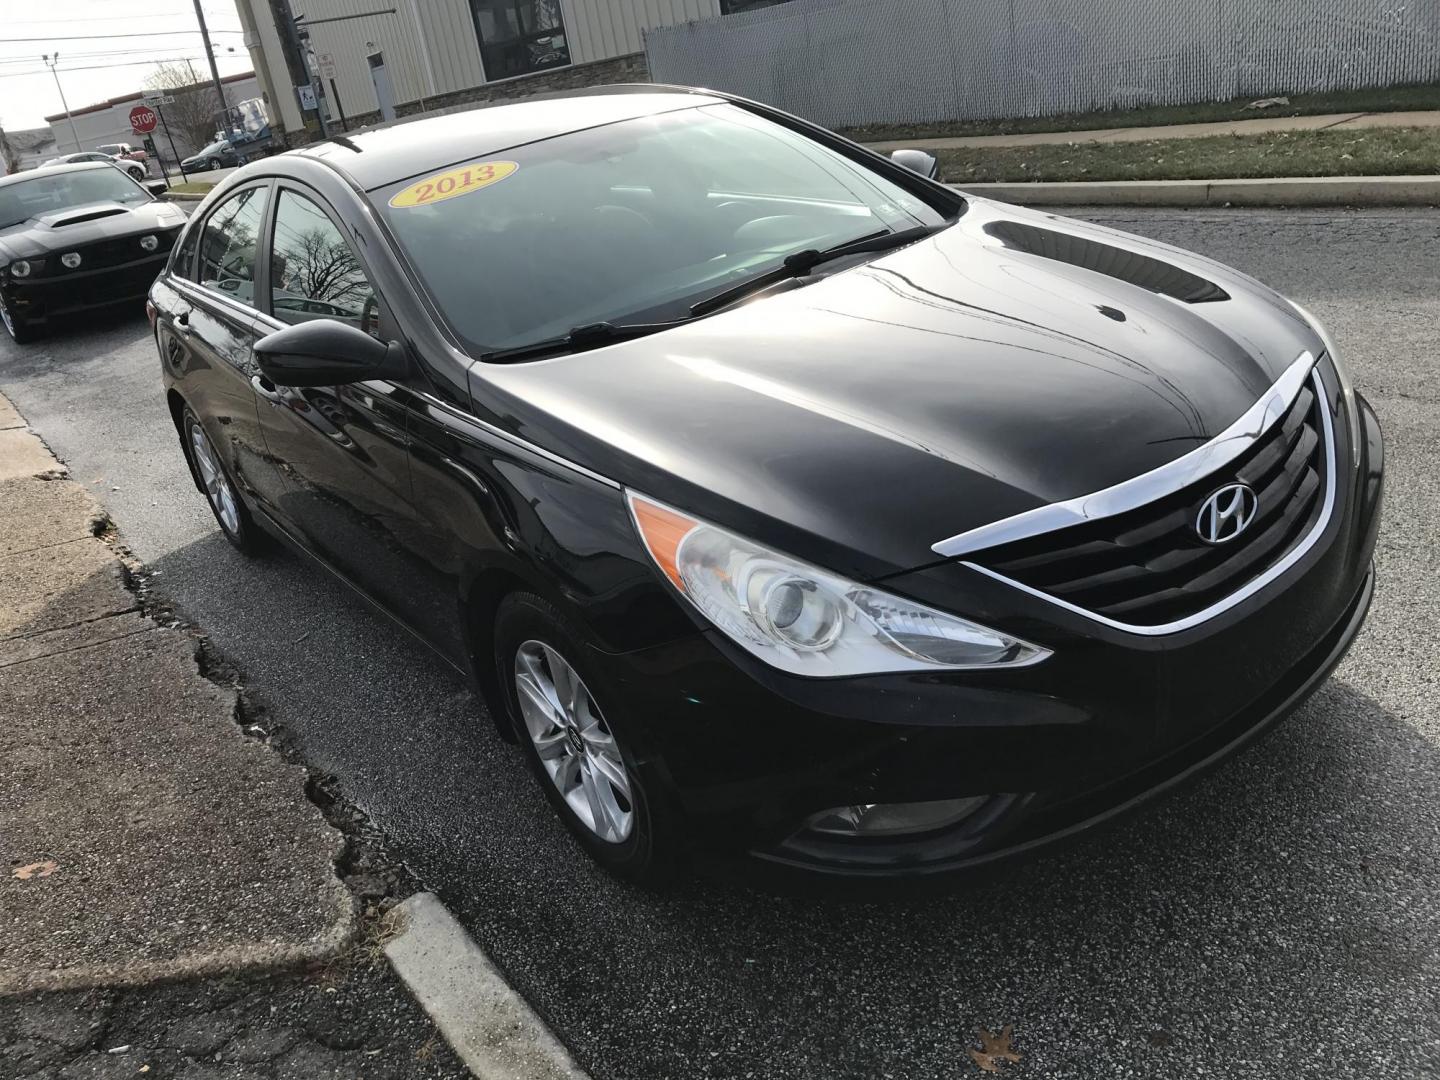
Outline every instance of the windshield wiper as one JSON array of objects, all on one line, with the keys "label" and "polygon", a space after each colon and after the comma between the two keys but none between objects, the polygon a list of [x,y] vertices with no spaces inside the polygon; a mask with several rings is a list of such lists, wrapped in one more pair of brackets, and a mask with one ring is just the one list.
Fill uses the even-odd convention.
[{"label": "windshield wiper", "polygon": [[950,225],[950,220],[937,225],[875,233],[823,250],[808,249],[788,256],[780,266],[694,304],[687,318],[659,322],[618,324],[605,321],[575,327],[563,335],[519,346],[481,353],[479,359],[486,362],[500,362],[575,351],[640,337],[670,329],[728,306],[742,298],[785,279],[805,276],[823,263],[851,255],[889,250],[931,235]]},{"label": "windshield wiper", "polygon": [[855,254],[886,251],[929,236],[951,225],[949,220],[938,225],[917,227],[898,231],[887,231],[867,235],[824,250],[808,249],[788,255],[779,267],[756,276],[694,304],[690,309],[691,317],[699,317],[719,310],[781,281],[806,276],[823,263]]},{"label": "windshield wiper", "polygon": [[689,318],[664,322],[619,324],[599,322],[577,327],[560,336],[524,345],[487,352],[479,356],[480,361],[493,362],[521,359],[544,355],[575,351],[639,337],[669,329],[689,321]]}]

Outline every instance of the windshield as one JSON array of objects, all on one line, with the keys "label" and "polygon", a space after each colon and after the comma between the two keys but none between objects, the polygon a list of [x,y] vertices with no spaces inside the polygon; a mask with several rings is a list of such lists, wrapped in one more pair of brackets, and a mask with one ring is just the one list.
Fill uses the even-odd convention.
[{"label": "windshield", "polygon": [[732,105],[713,105],[635,119],[553,138],[391,185],[375,193],[377,204],[446,319],[473,354],[508,349],[564,334],[574,327],[605,321],[617,324],[684,318],[692,304],[781,265],[789,254],[944,221],[942,213],[883,176],[801,135]]},{"label": "windshield", "polygon": [[228,148],[228,143],[224,141],[218,141],[208,145],[194,155],[196,157],[202,157],[211,154],[220,152]]},{"label": "windshield", "polygon": [[69,208],[101,202],[115,202],[129,205],[148,202],[152,196],[119,169],[107,167],[43,175],[0,186],[0,228],[7,228],[38,216],[50,214]]}]

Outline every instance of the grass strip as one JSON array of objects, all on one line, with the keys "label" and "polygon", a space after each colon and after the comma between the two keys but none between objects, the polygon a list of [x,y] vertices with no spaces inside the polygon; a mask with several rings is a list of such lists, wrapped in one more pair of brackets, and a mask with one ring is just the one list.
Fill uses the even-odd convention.
[{"label": "grass strip", "polygon": [[1440,128],[1378,128],[1368,129],[1308,131],[1111,143],[1083,142],[1014,147],[969,147],[939,151],[941,178],[948,183],[1101,181],[1398,175],[1440,175]]}]

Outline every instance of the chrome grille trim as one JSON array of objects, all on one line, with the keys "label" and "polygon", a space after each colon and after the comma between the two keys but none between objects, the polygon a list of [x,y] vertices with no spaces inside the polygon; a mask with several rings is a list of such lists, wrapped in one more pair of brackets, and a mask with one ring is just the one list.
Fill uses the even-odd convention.
[{"label": "chrome grille trim", "polygon": [[[1208,607],[1184,618],[1160,625],[1137,625],[1112,619],[1076,605],[969,561],[962,561],[961,565],[1052,604],[1113,629],[1144,636],[1160,636],[1177,633],[1197,626],[1240,604],[1289,570],[1316,545],[1332,519],[1340,480],[1336,473],[1336,440],[1331,401],[1318,368],[1307,352],[1301,359],[1311,363],[1307,373],[1313,382],[1323,429],[1322,436],[1325,462],[1324,503],[1311,529],[1278,560],[1239,589]],[[1290,393],[1286,409],[1304,383],[1303,379]],[[1273,389],[1259,404],[1271,402]],[[1218,469],[1234,458],[1227,458],[1214,466]],[[1265,422],[1263,430],[1273,424],[1273,417]],[[1202,478],[1203,474],[1189,478],[1186,483]],[[1155,475],[1151,473],[1136,479],[1144,479]],[[1171,492],[1157,492],[1158,498]],[[1228,432],[1214,442],[1229,436]],[[1286,375],[1295,370],[1293,365]]]},{"label": "chrome grille trim", "polygon": [[1202,446],[1151,471],[1094,493],[1030,510],[962,533],[932,545],[932,550],[943,557],[952,558],[1134,510],[1181,489],[1219,469],[1244,453],[1287,413],[1318,361],[1309,351],[1301,353],[1264,395],[1226,430]]}]

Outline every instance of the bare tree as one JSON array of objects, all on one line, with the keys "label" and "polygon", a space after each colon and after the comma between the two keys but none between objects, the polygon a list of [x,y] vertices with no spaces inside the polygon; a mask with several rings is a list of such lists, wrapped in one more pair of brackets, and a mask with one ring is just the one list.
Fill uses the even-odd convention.
[{"label": "bare tree", "polygon": [[171,63],[159,65],[143,82],[147,89],[162,91],[174,97],[174,102],[163,107],[164,117],[173,134],[184,141],[192,151],[208,145],[220,124],[222,107],[212,86],[196,82],[188,65]]},{"label": "bare tree", "polygon": [[313,228],[301,233],[293,240],[277,240],[272,271],[273,278],[281,289],[315,300],[330,302],[343,307],[354,307],[359,305],[373,292],[348,244],[332,230]]},{"label": "bare tree", "polygon": [[9,175],[19,171],[19,158],[2,126],[0,126],[0,160],[4,166],[4,175]]}]

